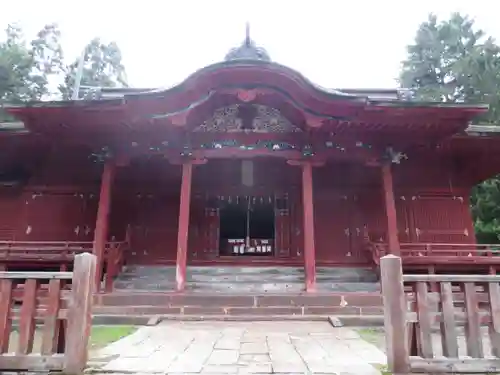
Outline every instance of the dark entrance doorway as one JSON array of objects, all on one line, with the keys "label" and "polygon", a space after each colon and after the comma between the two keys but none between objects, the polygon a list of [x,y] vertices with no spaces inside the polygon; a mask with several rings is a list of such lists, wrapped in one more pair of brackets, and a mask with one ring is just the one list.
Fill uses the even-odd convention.
[{"label": "dark entrance doorway", "polygon": [[275,221],[275,213],[273,200],[269,200],[252,197],[244,197],[225,202],[221,202],[220,211],[220,243],[219,254],[223,256],[274,256]]}]

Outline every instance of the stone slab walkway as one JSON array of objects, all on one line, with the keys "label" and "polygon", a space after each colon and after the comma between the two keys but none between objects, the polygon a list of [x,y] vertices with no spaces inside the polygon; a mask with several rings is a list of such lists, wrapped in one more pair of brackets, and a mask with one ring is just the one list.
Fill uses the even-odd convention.
[{"label": "stone slab walkway", "polygon": [[101,367],[102,372],[135,373],[188,374],[332,374],[361,374],[365,375],[378,374],[377,365],[385,364],[386,360],[385,354],[373,345],[361,339],[357,332],[344,327],[335,328],[326,322],[166,322],[154,327],[143,327],[130,336],[112,344],[99,352],[100,357],[113,358]]}]

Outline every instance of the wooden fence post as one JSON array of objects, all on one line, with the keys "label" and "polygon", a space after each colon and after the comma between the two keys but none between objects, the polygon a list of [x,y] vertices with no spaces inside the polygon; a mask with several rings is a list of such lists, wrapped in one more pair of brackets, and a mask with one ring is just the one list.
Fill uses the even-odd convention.
[{"label": "wooden fence post", "polygon": [[74,267],[72,282],[72,292],[68,311],[67,328],[67,335],[65,349],[65,359],[63,372],[66,374],[81,374],[84,370],[87,362],[88,348],[88,344],[91,328],[92,314],[93,294],[95,285],[96,263],[96,256],[89,253],[84,253],[75,256]]},{"label": "wooden fence post", "polygon": [[388,255],[381,258],[380,266],[381,270],[381,283],[384,311],[384,319],[387,354],[387,359],[389,370],[393,373],[410,373],[409,351],[406,328],[406,319],[407,311],[403,280],[402,265],[401,258],[394,255]]}]

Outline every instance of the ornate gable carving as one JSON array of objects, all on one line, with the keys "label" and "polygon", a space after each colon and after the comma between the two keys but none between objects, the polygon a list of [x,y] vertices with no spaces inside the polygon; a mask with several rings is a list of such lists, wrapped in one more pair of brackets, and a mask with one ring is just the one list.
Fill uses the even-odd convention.
[{"label": "ornate gable carving", "polygon": [[[195,132],[239,132],[278,133],[301,132],[301,129],[291,123],[288,119],[284,117],[278,109],[262,105],[254,105],[255,115],[251,120],[241,118],[239,111],[240,105],[236,104],[231,106],[221,108],[216,110],[213,116],[194,129]],[[245,123],[250,123],[251,127],[246,129],[243,125]]]}]

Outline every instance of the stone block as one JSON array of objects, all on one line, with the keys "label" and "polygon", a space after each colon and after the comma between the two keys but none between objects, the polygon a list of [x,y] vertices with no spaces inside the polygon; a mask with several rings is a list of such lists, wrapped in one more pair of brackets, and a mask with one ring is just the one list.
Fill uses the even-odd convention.
[{"label": "stone block", "polygon": [[221,374],[235,374],[239,372],[240,367],[235,365],[215,365],[209,364],[211,365],[205,365],[200,373],[205,374],[214,374],[212,375]]},{"label": "stone block", "polygon": [[273,369],[271,363],[253,363],[249,365],[242,367],[239,369],[238,374],[269,374],[273,373]]},{"label": "stone block", "polygon": [[301,307],[285,306],[279,307],[231,307],[227,308],[228,315],[241,316],[279,316],[291,316],[295,315],[300,316],[303,312]]},{"label": "stone block", "polygon": [[240,354],[238,362],[238,364],[242,365],[246,365],[256,363],[264,364],[267,363],[271,363],[270,355],[266,354]]},{"label": "stone block", "polygon": [[354,306],[346,306],[344,307],[338,306],[318,307],[310,306],[306,306],[304,309],[304,315],[321,315],[325,316],[332,315],[360,315],[361,311],[361,308]]},{"label": "stone block", "polygon": [[267,343],[244,342],[241,344],[240,353],[243,354],[267,354],[269,351],[267,344]]},{"label": "stone block", "polygon": [[342,327],[343,325],[343,323],[335,316],[330,316],[329,315],[328,320],[333,327]]},{"label": "stone block", "polygon": [[240,343],[240,339],[238,338],[220,338],[216,343],[214,347],[214,349],[225,350],[239,350],[241,345]]},{"label": "stone block", "polygon": [[217,350],[213,350],[209,357],[208,356],[207,364],[216,365],[233,365],[237,364],[239,355],[239,350],[221,350],[215,349]]},{"label": "stone block", "polygon": [[187,306],[210,307],[245,307],[254,305],[254,297],[252,296],[217,295],[193,295],[174,295],[170,296],[170,302],[171,306]]},{"label": "stone block", "polygon": [[184,315],[194,315],[198,316],[211,315],[222,315],[220,316],[226,315],[227,312],[225,308],[218,306],[220,307],[214,306],[186,306],[182,308],[182,310]]},{"label": "stone block", "polygon": [[302,362],[303,363],[296,363],[277,361],[273,361],[272,363],[272,367],[273,373],[299,374],[304,374],[308,373],[308,369],[306,365]]}]

